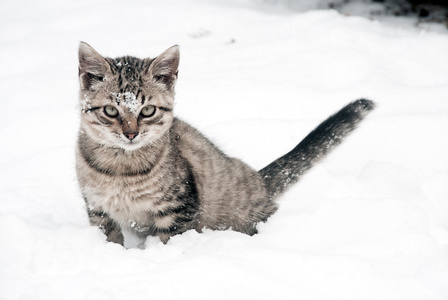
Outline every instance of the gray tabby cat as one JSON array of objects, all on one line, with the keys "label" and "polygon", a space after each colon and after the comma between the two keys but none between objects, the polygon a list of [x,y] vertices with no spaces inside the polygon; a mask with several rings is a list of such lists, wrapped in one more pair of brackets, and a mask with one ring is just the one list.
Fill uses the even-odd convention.
[{"label": "gray tabby cat", "polygon": [[258,172],[240,160],[228,157],[195,129],[173,116],[174,90],[178,72],[179,56],[179,46],[173,46],[154,59],[140,59],[128,56],[113,59],[102,56],[86,43],[81,42],[79,48],[79,68],[81,115],[81,123],[76,154],[78,179],[87,207],[90,223],[101,228],[109,241],[124,245],[122,229],[129,229],[142,237],[157,236],[165,243],[174,235],[193,229],[200,231],[204,228],[215,230],[230,229],[250,235],[257,233],[257,223],[266,221],[277,209],[276,199],[331,150],[374,108],[374,103],[363,99],[352,102],[322,123],[291,151]]}]

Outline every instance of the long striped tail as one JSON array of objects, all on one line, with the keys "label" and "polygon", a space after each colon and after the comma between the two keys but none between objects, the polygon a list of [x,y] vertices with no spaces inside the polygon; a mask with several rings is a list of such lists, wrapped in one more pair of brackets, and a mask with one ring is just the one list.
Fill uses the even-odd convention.
[{"label": "long striped tail", "polygon": [[359,99],[347,105],[327,119],[311,132],[292,150],[286,154],[259,171],[259,174],[264,178],[269,195],[273,199],[278,197],[301,178],[305,173],[343,141],[346,136],[353,131],[369,112],[373,110],[375,106],[374,102],[364,99]]}]

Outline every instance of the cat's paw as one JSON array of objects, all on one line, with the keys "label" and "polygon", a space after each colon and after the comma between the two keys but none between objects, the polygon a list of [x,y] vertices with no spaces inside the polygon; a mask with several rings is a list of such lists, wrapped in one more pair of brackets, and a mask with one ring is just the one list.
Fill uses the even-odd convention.
[{"label": "cat's paw", "polygon": [[107,235],[107,241],[110,242],[116,243],[121,245],[124,246],[124,238],[122,232],[117,229],[113,229],[115,230],[111,230]]}]

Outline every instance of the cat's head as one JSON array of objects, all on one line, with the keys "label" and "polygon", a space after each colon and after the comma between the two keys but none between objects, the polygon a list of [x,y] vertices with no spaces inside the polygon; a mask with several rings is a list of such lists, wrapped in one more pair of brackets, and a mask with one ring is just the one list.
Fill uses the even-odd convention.
[{"label": "cat's head", "polygon": [[177,45],[168,49],[155,59],[140,59],[128,56],[113,59],[102,56],[86,43],[81,42],[79,48],[79,70],[80,92],[81,124],[81,130],[97,142],[110,147],[122,148],[126,150],[134,150],[157,140],[167,132],[173,120],[174,88],[177,79],[179,60],[179,49]]}]

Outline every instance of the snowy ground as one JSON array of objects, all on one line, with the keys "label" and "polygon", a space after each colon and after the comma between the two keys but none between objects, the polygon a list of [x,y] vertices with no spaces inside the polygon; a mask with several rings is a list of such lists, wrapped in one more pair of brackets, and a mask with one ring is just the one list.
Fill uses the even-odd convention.
[{"label": "snowy ground", "polygon": [[[0,148],[0,299],[398,299],[448,299],[448,32],[441,27],[416,28],[406,19],[382,22],[359,17],[348,17],[330,10],[292,11],[251,0],[231,1],[183,0],[127,1],[125,7],[120,1],[25,0],[0,2],[0,99],[1,103]],[[282,199],[278,213],[259,227],[259,235],[252,237],[233,232],[189,232],[171,239],[166,246],[155,239],[147,239],[145,250],[127,249],[107,242],[98,229],[89,226],[77,185],[74,167],[74,149],[78,125],[77,88],[77,45],[82,39],[107,56],[129,55],[154,57],[173,44],[181,45],[181,61],[176,114],[200,129],[228,153],[241,158],[256,168],[261,168],[294,146],[319,122],[351,100],[364,96],[377,101],[378,108],[351,137]]]}]

